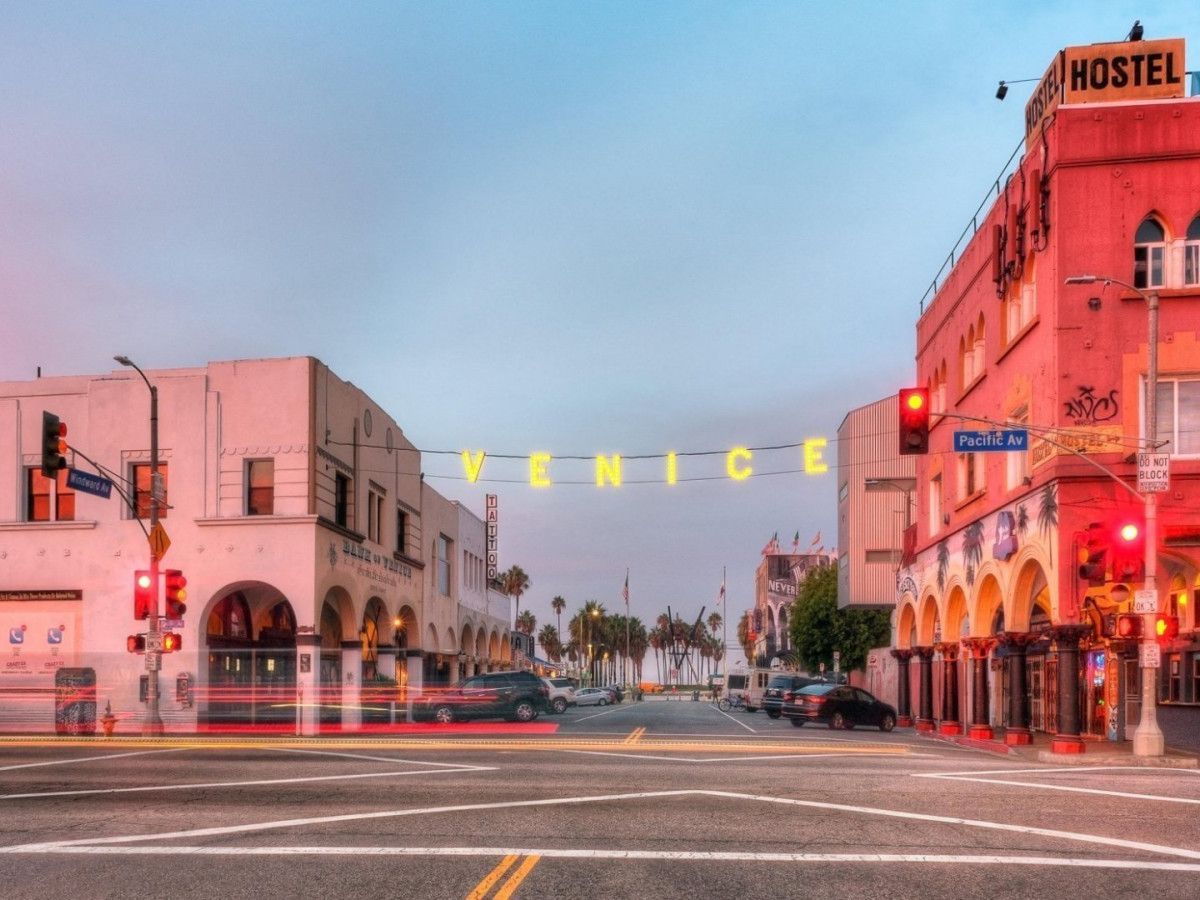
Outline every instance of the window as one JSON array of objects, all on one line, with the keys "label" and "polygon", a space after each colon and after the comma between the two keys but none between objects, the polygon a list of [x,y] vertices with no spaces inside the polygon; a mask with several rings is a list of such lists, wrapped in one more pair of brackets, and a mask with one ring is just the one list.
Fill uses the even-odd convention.
[{"label": "window", "polygon": [[1168,659],[1168,670],[1167,691],[1164,699],[1169,702],[1177,702],[1181,699],[1180,695],[1181,679],[1181,659],[1179,654],[1173,654]]},{"label": "window", "polygon": [[397,508],[396,527],[396,553],[404,554],[406,550],[406,536],[407,516],[404,510]]},{"label": "window", "polygon": [[1195,654],[1192,659],[1192,697],[1194,702],[1200,702],[1200,654]]},{"label": "window", "polygon": [[984,489],[984,460],[982,454],[974,453],[959,454],[958,464],[959,499],[965,499],[974,495]]},{"label": "window", "polygon": [[[1004,454],[1006,458],[1006,487],[1011,490],[1025,485],[1025,480],[1031,476],[1030,457],[1028,451],[1022,452],[1013,451]],[[1028,407],[1022,407],[1009,415],[1010,427],[1021,429],[1027,428],[1029,420]]]},{"label": "window", "polygon": [[939,474],[930,479],[929,502],[929,511],[930,533],[935,534],[941,528],[943,515],[943,482],[942,473]]},{"label": "window", "polygon": [[1157,387],[1157,440],[1167,442],[1165,449],[1173,456],[1200,456],[1200,377],[1190,379],[1159,380]]},{"label": "window", "polygon": [[1134,286],[1138,288],[1161,287],[1164,283],[1165,232],[1163,228],[1153,217],[1144,220],[1138,228],[1135,235],[1134,250]]},{"label": "window", "polygon": [[451,596],[451,583],[450,579],[451,569],[451,549],[452,541],[443,535],[439,535],[435,543],[437,563],[437,586],[439,594],[443,596]]},{"label": "window", "polygon": [[375,489],[368,489],[368,514],[367,535],[368,539],[376,543],[382,543],[382,525],[384,505],[384,496]]},{"label": "window", "polygon": [[348,527],[348,520],[350,488],[350,478],[340,473],[335,473],[334,521],[342,527]]},{"label": "window", "polygon": [[55,479],[46,478],[39,468],[28,468],[26,480],[26,522],[70,521],[75,519],[75,492],[67,486],[67,470],[60,470]]},{"label": "window", "polygon": [[251,516],[256,515],[273,515],[273,459],[251,460],[247,462],[246,475],[247,492],[246,501],[246,514]]},{"label": "window", "polygon": [[1188,227],[1184,246],[1185,264],[1185,285],[1200,285],[1200,216],[1196,216]]},{"label": "window", "polygon": [[[151,465],[147,463],[132,464],[130,480],[134,488],[133,508],[137,519],[149,518],[151,510]],[[157,513],[159,520],[168,516],[168,465],[160,462],[158,469],[161,487],[161,495],[158,499]]]}]

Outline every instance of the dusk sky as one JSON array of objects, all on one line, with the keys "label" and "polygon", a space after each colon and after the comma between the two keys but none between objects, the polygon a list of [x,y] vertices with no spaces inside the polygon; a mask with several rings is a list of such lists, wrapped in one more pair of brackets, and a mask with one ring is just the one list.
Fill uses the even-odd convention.
[{"label": "dusk sky", "polygon": [[[1032,84],[1015,84],[1004,103],[994,98],[997,81],[1039,77],[1060,47],[1123,38],[1139,17],[1148,37],[1200,38],[1200,3],[1170,3],[406,3],[4,4],[0,56],[0,380],[112,371],[119,352],[151,370],[239,358],[314,355],[373,397],[421,448],[524,454],[666,453],[798,442],[833,435],[848,410],[886,396],[912,380],[918,300],[1023,134],[1023,107]],[[575,485],[465,484],[457,458],[426,455],[423,467],[436,489],[482,513],[484,492],[499,492],[501,567],[519,563],[533,580],[523,604],[551,623],[550,598],[561,593],[573,608],[594,597],[616,612],[628,567],[634,613],[649,621],[668,604],[689,618],[713,603],[727,566],[730,624],[753,600],[753,569],[768,538],[836,544],[836,475],[767,474],[803,468],[799,449],[756,454],[749,481],[681,479],[724,472],[724,458],[680,462],[680,484]],[[593,480],[591,463],[555,462],[554,480]],[[483,477],[525,479],[526,465],[491,461]],[[627,468],[626,479],[662,478],[662,461]]]}]

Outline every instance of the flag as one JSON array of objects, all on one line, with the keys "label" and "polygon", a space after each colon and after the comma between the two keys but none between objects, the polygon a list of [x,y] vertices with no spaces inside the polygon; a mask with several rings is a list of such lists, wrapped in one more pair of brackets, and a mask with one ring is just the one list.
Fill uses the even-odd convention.
[{"label": "flag", "polygon": [[723,606],[725,602],[726,598],[726,587],[724,579],[723,580],[719,592],[717,602]]},{"label": "flag", "polygon": [[798,529],[795,533],[793,541],[793,552],[796,552],[798,549],[800,539],[800,535]]},{"label": "flag", "polygon": [[810,547],[816,547],[820,544],[821,540],[821,533],[819,530],[814,537],[811,542]]},{"label": "flag", "polygon": [[623,598],[626,606],[628,609],[629,601],[629,575],[627,569],[627,572],[623,590]]}]

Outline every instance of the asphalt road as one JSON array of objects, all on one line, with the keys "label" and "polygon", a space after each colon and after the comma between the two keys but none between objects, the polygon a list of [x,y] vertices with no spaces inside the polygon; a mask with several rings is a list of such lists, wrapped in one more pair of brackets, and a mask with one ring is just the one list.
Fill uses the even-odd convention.
[{"label": "asphalt road", "polygon": [[16,740],[0,740],[0,895],[18,897],[682,897],[995,897],[1092,896],[1196,897],[1200,877],[1200,776],[1191,771],[1041,767],[915,737],[910,731],[798,729],[760,714],[722,713],[709,703],[649,702],[568,712],[550,735],[503,724],[489,729],[433,729],[396,737],[318,739]]}]

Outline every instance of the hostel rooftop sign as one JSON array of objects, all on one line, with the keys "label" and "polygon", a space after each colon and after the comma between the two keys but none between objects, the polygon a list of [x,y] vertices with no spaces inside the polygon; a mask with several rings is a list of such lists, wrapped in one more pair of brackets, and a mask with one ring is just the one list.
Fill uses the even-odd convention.
[{"label": "hostel rooftop sign", "polygon": [[1184,96],[1185,42],[1183,38],[1158,40],[1107,43],[1065,48],[1055,56],[1027,104],[1025,111],[1025,132],[1027,150],[1036,143],[1043,123],[1060,104],[1179,98]]}]

